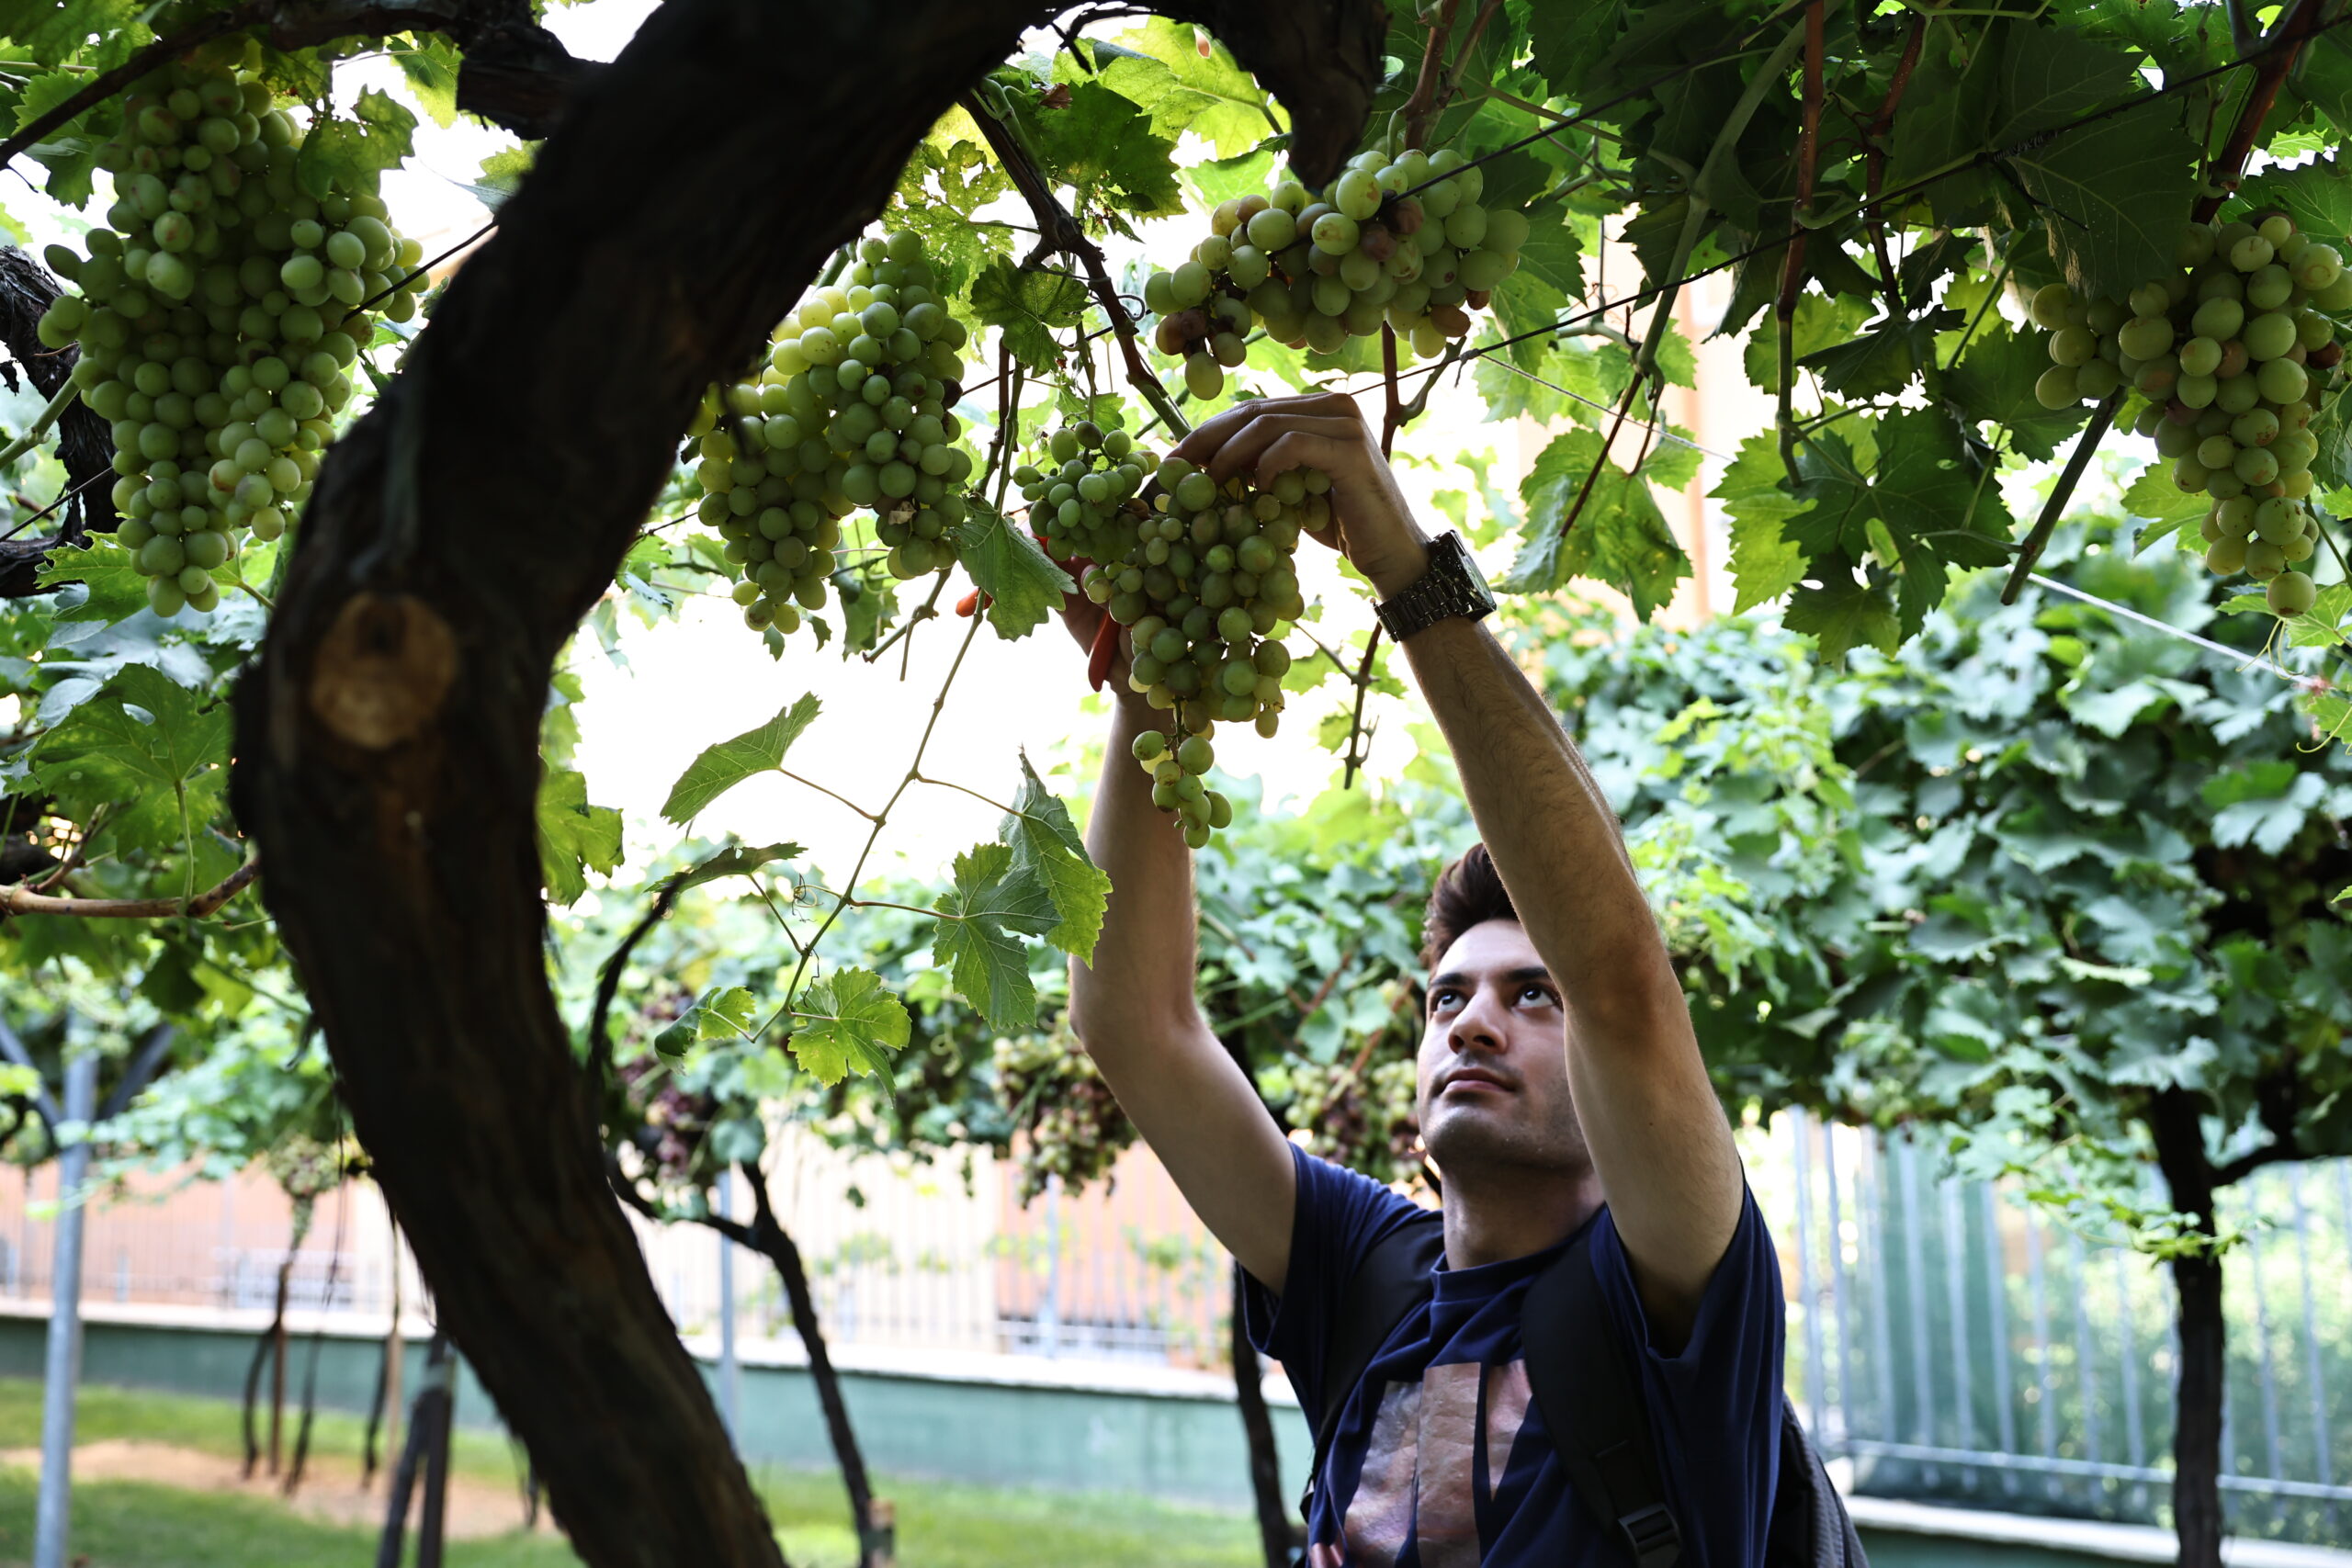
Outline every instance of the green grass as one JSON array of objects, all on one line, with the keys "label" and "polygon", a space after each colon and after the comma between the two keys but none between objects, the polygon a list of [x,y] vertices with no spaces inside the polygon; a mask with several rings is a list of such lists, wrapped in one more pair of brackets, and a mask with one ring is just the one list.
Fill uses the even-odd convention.
[{"label": "green grass", "polygon": [[[1127,1568],[1140,1562],[1174,1568],[1245,1568],[1258,1561],[1254,1528],[1243,1517],[1121,1496],[1009,1490],[899,1477],[876,1477],[876,1488],[898,1503],[899,1560],[908,1568]],[[374,1531],[317,1523],[266,1501],[130,1483],[104,1483],[76,1487],[71,1551],[97,1568],[367,1568],[374,1556]],[[230,1455],[241,1454],[236,1406],[231,1402],[88,1386],[77,1404],[77,1442],[134,1438]],[[844,1568],[855,1559],[842,1491],[831,1473],[773,1469],[759,1472],[758,1483],[793,1568]],[[451,1568],[558,1568],[577,1560],[560,1538],[514,1536],[449,1543]],[[0,1469],[0,1564],[22,1564],[30,1553],[35,1483],[29,1472]],[[39,1442],[40,1384],[29,1380],[0,1379],[0,1448],[31,1448]],[[462,1430],[455,1438],[452,1468],[484,1480],[511,1484],[514,1462],[503,1438]],[[356,1417],[322,1412],[313,1433],[312,1452],[356,1459],[363,1425]]]}]

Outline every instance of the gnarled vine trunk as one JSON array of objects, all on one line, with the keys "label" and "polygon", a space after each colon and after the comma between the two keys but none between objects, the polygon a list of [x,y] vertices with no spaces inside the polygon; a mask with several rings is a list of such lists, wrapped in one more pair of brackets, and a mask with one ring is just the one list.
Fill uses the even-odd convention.
[{"label": "gnarled vine trunk", "polygon": [[[585,82],[491,242],[458,276],[390,392],[325,464],[260,660],[238,691],[234,809],[270,866],[264,892],[322,1023],[356,1134],[435,1292],[440,1320],[525,1442],[577,1551],[599,1567],[780,1563],[774,1535],[605,1182],[591,1094],[546,982],[534,820],[539,719],[555,658],[640,527],[702,389],[740,370],[829,253],[876,214],[919,136],[1046,13],[1009,0],[670,0],[612,66]],[[1374,0],[1182,0],[1162,9],[1209,25],[1291,107],[1301,173],[1327,178],[1359,130],[1377,80],[1384,8]]]}]

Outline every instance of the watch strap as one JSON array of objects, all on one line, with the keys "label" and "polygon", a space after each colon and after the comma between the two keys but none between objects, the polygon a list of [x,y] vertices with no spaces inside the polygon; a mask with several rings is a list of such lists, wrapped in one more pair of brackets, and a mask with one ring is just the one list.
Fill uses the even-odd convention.
[{"label": "watch strap", "polygon": [[1380,621],[1393,640],[1401,641],[1440,621],[1458,617],[1476,620],[1492,612],[1496,603],[1469,564],[1467,552],[1457,535],[1450,531],[1429,543],[1429,566],[1420,578],[1375,608]]}]

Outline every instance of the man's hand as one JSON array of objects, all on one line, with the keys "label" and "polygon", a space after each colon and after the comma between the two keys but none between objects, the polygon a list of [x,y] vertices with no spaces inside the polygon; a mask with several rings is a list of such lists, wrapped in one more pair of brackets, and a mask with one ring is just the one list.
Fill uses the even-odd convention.
[{"label": "man's hand", "polygon": [[1287,469],[1316,468],[1331,477],[1337,536],[1317,536],[1341,551],[1384,598],[1393,596],[1419,579],[1427,569],[1426,536],[1415,523],[1390,468],[1353,400],[1340,393],[1249,400],[1207,421],[1177,445],[1173,453],[1204,469],[1220,482],[1242,473],[1261,488]]}]

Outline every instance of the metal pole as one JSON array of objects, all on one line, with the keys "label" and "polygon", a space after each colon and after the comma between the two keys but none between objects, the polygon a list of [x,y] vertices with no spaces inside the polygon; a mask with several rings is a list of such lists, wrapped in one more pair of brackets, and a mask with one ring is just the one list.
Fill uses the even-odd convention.
[{"label": "metal pole", "polygon": [[1889,1441],[1898,1440],[1892,1341],[1893,1310],[1889,1284],[1891,1273],[1885,1246],[1887,1228],[1887,1140],[1883,1133],[1869,1142],[1868,1181],[1860,1203],[1867,1214],[1866,1229],[1870,1237],[1871,1359],[1876,1363],[1876,1382],[1881,1418],[1880,1436]]},{"label": "metal pole", "polygon": [[[1957,1447],[1973,1448],[1977,1444],[1977,1426],[1967,1303],[1966,1258],[1966,1221],[1962,1198],[1962,1185],[1955,1179],[1945,1179],[1939,1183],[1948,1306],[1951,1317],[1951,1344],[1955,1390],[1953,1407]],[[1973,1468],[1963,1472],[1963,1483],[1973,1490],[1980,1478]]]},{"label": "metal pole", "polygon": [[[2264,1278],[2264,1248],[2260,1229],[2259,1201],[2250,1181],[2246,1197],[2249,1209],[2257,1211],[2248,1216],[2246,1246],[2248,1269],[2256,1313],[2258,1382],[2267,1474],[2269,1479],[2284,1479],[2285,1468],[2274,1349]],[[2283,1518],[2283,1506],[2274,1498],[2273,1518]]]},{"label": "metal pole", "polygon": [[1046,1241],[1046,1279],[1044,1297],[1038,1314],[1038,1328],[1044,1354],[1050,1359],[1058,1355],[1061,1273],[1059,1200],[1062,1188],[1058,1174],[1048,1176],[1045,1197]]},{"label": "metal pole", "polygon": [[[89,1145],[78,1136],[61,1150],[51,1314],[45,1357],[41,1469],[37,1501],[33,1568],[66,1568],[74,1404],[80,1361],[80,1292],[85,1210],[79,1199],[89,1164]],[[86,1125],[96,1112],[97,1056],[86,1052],[70,1058],[65,1066],[64,1116],[67,1122]]]},{"label": "metal pole", "polygon": [[1824,1427],[1826,1369],[1819,1303],[1813,1278],[1812,1261],[1811,1178],[1811,1122],[1806,1111],[1796,1107],[1789,1112],[1795,1148],[1795,1212],[1798,1295],[1803,1304],[1805,1353],[1804,1388],[1816,1443]]},{"label": "metal pole", "polygon": [[2098,1382],[2092,1351],[2087,1303],[2089,1267],[2086,1251],[2079,1234],[2068,1232],[2068,1287],[2072,1299],[2075,1360],[2086,1457],[2093,1463],[2103,1461]]},{"label": "metal pole", "polygon": [[[737,1304],[734,1280],[734,1244],[729,1237],[718,1235],[719,1332],[720,1336],[718,1378],[721,1416],[730,1437],[740,1444],[740,1369],[737,1357],[736,1321]],[[721,1219],[732,1219],[731,1191],[733,1173],[731,1168],[720,1170],[717,1191],[717,1213]]]},{"label": "metal pole", "polygon": [[[2143,1348],[2131,1288],[2132,1276],[2124,1247],[2111,1249],[2118,1315],[2118,1337],[2124,1406],[2123,1417],[2130,1464],[2136,1470],[2146,1467],[2145,1436],[2139,1386],[2139,1364]],[[2143,1483],[2134,1486],[2132,1495],[2134,1508],[2145,1508],[2148,1492]]]},{"label": "metal pole", "polygon": [[[1937,1443],[1929,1310],[1928,1304],[1918,1185],[1918,1159],[1916,1139],[1906,1133],[1897,1147],[1897,1172],[1902,1218],[1905,1280],[1905,1310],[1909,1317],[1914,1394],[1917,1406],[1913,1427],[1922,1446]],[[1922,1466],[1923,1479],[1930,1487],[1938,1483],[1938,1471],[1933,1465]]]},{"label": "metal pole", "polygon": [[[2056,1383],[2051,1369],[2051,1342],[2042,1240],[2037,1212],[2030,1207],[2025,1212],[2030,1290],[2035,1342],[2036,1381],[2034,1392],[2040,1451],[2046,1458],[2056,1458],[2055,1404]],[[2048,1476],[2047,1489],[2052,1496],[2059,1495],[2055,1471]]]},{"label": "metal pole", "polygon": [[[2008,1314],[2007,1259],[2000,1229],[2001,1201],[1995,1189],[1989,1184],[1980,1188],[1984,1230],[1985,1294],[1992,1354],[1996,1427],[2000,1450],[2007,1455],[2018,1453],[2015,1404],[2016,1394],[2011,1364],[2011,1332]],[[2003,1491],[2014,1494],[2018,1487],[2015,1472],[2006,1467],[2001,1472]]]},{"label": "metal pole", "polygon": [[[2312,1414],[2316,1480],[2323,1485],[2332,1485],[2334,1481],[2324,1366],[2316,1313],[2310,1246],[2310,1217],[2304,1198],[2301,1163],[2287,1166],[2287,1182],[2296,1238],[2306,1356],[2306,1370]],[[2330,1502],[2327,1511],[2331,1526],[2335,1523],[2336,1508]]]},{"label": "metal pole", "polygon": [[1826,1122],[1822,1130],[1822,1154],[1826,1196],[1831,1297],[1838,1345],[1840,1439],[1853,1436],[1854,1375],[1847,1269],[1845,1261],[1840,1188],[1835,1153],[1836,1127]]}]

